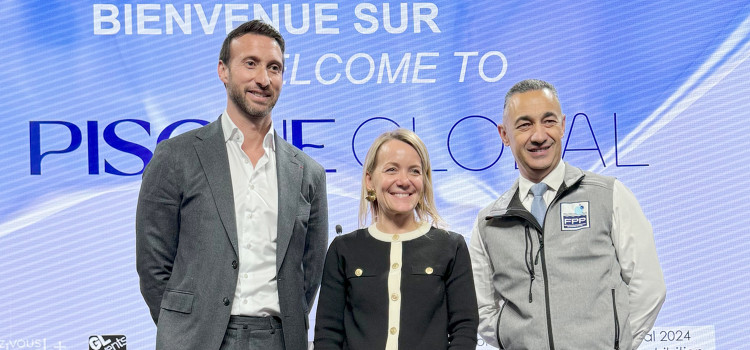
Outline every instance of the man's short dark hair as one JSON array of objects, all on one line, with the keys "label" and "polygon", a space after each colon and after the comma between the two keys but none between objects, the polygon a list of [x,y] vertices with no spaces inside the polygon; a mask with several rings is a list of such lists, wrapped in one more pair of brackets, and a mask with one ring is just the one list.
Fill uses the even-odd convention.
[{"label": "man's short dark hair", "polygon": [[511,96],[516,94],[523,93],[531,91],[536,91],[546,89],[550,90],[555,98],[559,102],[558,94],[554,86],[550,83],[542,80],[534,79],[528,79],[519,82],[512,86],[508,91],[505,96],[503,110],[505,110],[507,106],[507,103]]},{"label": "man's short dark hair", "polygon": [[228,65],[231,56],[230,51],[230,44],[232,40],[246,34],[255,34],[269,37],[275,40],[278,44],[281,50],[282,58],[285,50],[285,43],[283,38],[279,32],[271,25],[258,19],[246,22],[236,28],[229,33],[223,42],[220,53],[219,58],[225,65]]}]

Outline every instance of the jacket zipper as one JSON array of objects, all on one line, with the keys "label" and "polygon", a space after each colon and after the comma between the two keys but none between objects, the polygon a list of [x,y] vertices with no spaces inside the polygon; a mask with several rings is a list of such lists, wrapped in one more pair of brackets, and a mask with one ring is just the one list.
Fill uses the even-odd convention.
[{"label": "jacket zipper", "polygon": [[614,348],[615,350],[619,350],[620,349],[619,342],[620,335],[618,314],[617,311],[615,293],[615,288],[611,289],[613,307],[614,315],[614,324],[615,328],[614,341]]},{"label": "jacket zipper", "polygon": [[529,276],[529,291],[528,296],[529,304],[533,302],[532,288],[535,277],[533,245],[533,241],[528,224],[525,224],[525,239],[526,245],[524,253],[524,258]]},{"label": "jacket zipper", "polygon": [[[545,293],[544,294],[545,301],[546,319],[549,344],[549,350],[555,350],[553,335],[551,316],[551,312],[549,296],[548,275],[546,266],[546,262],[544,250],[543,234],[540,233],[539,236],[540,245],[537,257],[541,257]],[[531,214],[526,211],[521,211],[509,210],[506,215],[521,217],[533,225],[538,232],[541,232],[542,228],[537,225],[534,225],[534,221],[526,216]],[[559,192],[554,201],[560,196]],[[530,303],[531,301],[531,289],[530,291]],[[531,261],[534,265],[535,262]],[[533,282],[533,278],[530,280]]]},{"label": "jacket zipper", "polygon": [[495,334],[498,342],[499,348],[500,349],[505,349],[500,339],[499,332],[500,326],[499,328],[499,323],[501,319],[505,304],[503,304],[498,315],[498,318],[496,323]]},{"label": "jacket zipper", "polygon": [[[549,350],[555,350],[552,326],[549,293],[549,282],[546,264],[544,239],[543,228],[544,223],[540,223],[542,227],[539,227],[539,240],[540,244],[539,251],[541,256],[542,268],[544,282],[545,296],[546,317],[549,345]],[[568,187],[564,182],[553,199],[547,206],[547,212],[563,195],[569,191],[571,187]],[[546,214],[545,216],[545,222],[546,220]],[[617,350],[619,350],[618,346]]]},{"label": "jacket zipper", "polygon": [[[549,345],[549,350],[555,350],[552,328],[551,312],[549,296],[548,277],[544,248],[543,228],[540,226],[535,226],[538,228],[540,245],[537,257],[541,256],[542,268],[544,281],[546,317]],[[556,195],[553,199],[547,206],[547,211],[560,198],[572,188],[572,186],[567,186],[564,181],[561,187]],[[528,211],[519,211],[511,209],[511,210],[506,211],[506,215],[520,217],[533,225],[533,221],[528,217],[527,218]],[[618,325],[616,336],[615,350],[619,350],[619,327]],[[496,331],[498,336],[498,343],[499,341],[499,336],[498,327],[496,327]],[[504,215],[494,216],[498,218]],[[614,289],[613,292],[613,301],[614,299]],[[531,301],[531,292],[530,294],[530,303]],[[498,325],[499,327],[499,318],[498,320]],[[615,321],[619,324],[619,321]]]}]

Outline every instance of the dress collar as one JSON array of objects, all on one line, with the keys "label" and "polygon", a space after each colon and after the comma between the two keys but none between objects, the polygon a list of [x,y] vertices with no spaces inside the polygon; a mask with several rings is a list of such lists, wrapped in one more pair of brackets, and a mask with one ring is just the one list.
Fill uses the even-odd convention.
[{"label": "dress collar", "polygon": [[393,234],[385,233],[377,229],[375,222],[368,227],[368,231],[372,237],[378,240],[385,242],[400,242],[412,240],[420,237],[426,234],[431,228],[430,222],[423,222],[418,228],[412,231],[401,234]]}]

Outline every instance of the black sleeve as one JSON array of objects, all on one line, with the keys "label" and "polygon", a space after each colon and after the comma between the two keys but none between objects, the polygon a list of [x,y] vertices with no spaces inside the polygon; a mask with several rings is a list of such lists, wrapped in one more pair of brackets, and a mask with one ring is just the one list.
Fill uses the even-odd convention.
[{"label": "black sleeve", "polygon": [[455,254],[449,273],[446,279],[446,295],[448,314],[448,327],[449,349],[476,349],[478,325],[478,309],[469,254],[464,237],[458,234],[453,234],[457,242]]},{"label": "black sleeve", "polygon": [[337,236],[333,241],[330,246],[326,255],[317,310],[314,337],[314,347],[316,350],[327,349],[343,349],[345,339],[344,316],[346,301],[346,278],[344,268],[341,261],[338,249],[340,241]]}]

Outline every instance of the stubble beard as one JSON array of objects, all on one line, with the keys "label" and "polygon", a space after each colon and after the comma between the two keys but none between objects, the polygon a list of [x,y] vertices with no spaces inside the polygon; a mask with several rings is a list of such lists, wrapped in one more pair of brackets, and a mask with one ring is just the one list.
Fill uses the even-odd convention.
[{"label": "stubble beard", "polygon": [[251,105],[251,103],[246,99],[244,90],[237,86],[232,86],[229,91],[230,97],[236,106],[248,117],[252,120],[259,120],[269,116],[271,112],[277,101],[277,98],[271,101],[267,108],[257,108]]}]

